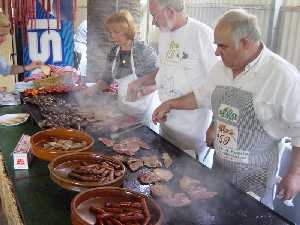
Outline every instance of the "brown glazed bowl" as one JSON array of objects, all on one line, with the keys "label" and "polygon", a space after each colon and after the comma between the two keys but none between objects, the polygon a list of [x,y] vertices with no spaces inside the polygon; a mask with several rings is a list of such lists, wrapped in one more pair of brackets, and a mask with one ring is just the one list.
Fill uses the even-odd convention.
[{"label": "brown glazed bowl", "polygon": [[[79,130],[62,128],[53,128],[41,131],[40,131],[32,135],[31,139],[32,153],[38,158],[43,160],[50,161],[59,156],[65,154],[77,152],[87,151],[91,150],[94,144],[94,139],[88,134]],[[83,148],[71,150],[47,150],[43,148],[43,143],[44,143],[50,139],[50,138],[67,139],[65,140],[69,139],[77,141],[85,141],[87,142],[87,146]]]},{"label": "brown glazed bowl", "polygon": [[153,199],[149,198],[142,194],[132,191],[128,189],[112,187],[103,187],[101,188],[97,188],[82,192],[76,195],[73,199],[71,203],[71,219],[73,225],[94,225],[96,220],[94,215],[89,212],[89,207],[92,206],[99,207],[103,207],[106,201],[118,203],[124,201],[137,201],[141,198],[146,198],[147,203],[151,216],[151,220],[149,224],[158,225],[163,225],[164,217],[162,210],[159,206]]},{"label": "brown glazed bowl", "polygon": [[[87,190],[91,188],[109,186],[122,187],[126,172],[126,168],[121,161],[118,160],[111,157],[105,156],[98,154],[90,152],[83,152],[79,153],[66,154],[58,157],[51,161],[48,165],[50,176],[53,182],[65,189],[79,192]],[[75,179],[68,177],[68,175],[74,167],[78,166],[81,162],[95,163],[102,160],[112,162],[110,163],[121,165],[122,175],[110,182],[103,183],[86,181],[79,181]]]}]

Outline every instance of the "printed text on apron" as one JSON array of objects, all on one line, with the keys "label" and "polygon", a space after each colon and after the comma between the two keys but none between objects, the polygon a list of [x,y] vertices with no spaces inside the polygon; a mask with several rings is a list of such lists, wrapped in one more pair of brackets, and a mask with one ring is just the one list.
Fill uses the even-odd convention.
[{"label": "printed text on apron", "polygon": [[214,115],[214,126],[216,130],[216,138],[214,144],[216,151],[215,150],[214,168],[219,169],[235,184],[240,188],[246,192],[251,191],[262,197],[265,193],[267,189],[272,189],[272,187],[267,187],[267,180],[276,172],[278,157],[277,146],[278,142],[265,132],[260,122],[256,117],[253,102],[253,97],[251,93],[232,87],[217,86],[212,95],[212,107]]}]

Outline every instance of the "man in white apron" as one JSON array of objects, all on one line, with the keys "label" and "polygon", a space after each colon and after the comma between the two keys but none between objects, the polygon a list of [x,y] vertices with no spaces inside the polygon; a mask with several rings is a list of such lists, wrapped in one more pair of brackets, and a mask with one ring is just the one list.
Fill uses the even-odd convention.
[{"label": "man in white apron", "polygon": [[[272,52],[262,43],[256,17],[243,10],[229,10],[219,21],[215,29],[215,42],[217,46],[216,55],[221,56],[222,62],[217,63],[210,72],[210,78],[192,94],[168,102],[156,112],[158,121],[164,118],[170,109],[193,108],[202,105],[210,107],[213,112],[213,125],[215,132],[214,143],[215,151],[214,164],[213,168],[222,174],[241,189],[247,192],[253,192],[261,197],[261,201],[271,208],[273,207],[274,187],[279,153],[278,144],[283,137],[287,136],[292,137],[293,151],[293,158],[287,174],[281,181],[278,187],[279,195],[284,199],[292,199],[300,190],[300,104],[292,104],[300,101],[300,78],[299,73],[294,66]],[[206,97],[210,95],[210,101]]]},{"label": "man in white apron", "polygon": [[[158,91],[160,101],[162,102],[185,95],[193,91],[194,88],[200,85],[207,77],[208,72],[213,65],[217,62],[217,58],[214,54],[213,35],[212,29],[206,25],[189,17],[183,12],[184,8],[184,0],[167,1],[159,0],[150,0],[149,4],[151,13],[153,17],[153,24],[157,26],[161,31],[159,41],[159,55],[160,61],[159,70],[155,79]],[[200,108],[191,111],[173,110],[168,116],[168,120],[160,125],[160,134],[182,149],[195,151],[197,145],[202,146],[204,142],[206,131],[211,121],[211,111],[206,108]]]}]

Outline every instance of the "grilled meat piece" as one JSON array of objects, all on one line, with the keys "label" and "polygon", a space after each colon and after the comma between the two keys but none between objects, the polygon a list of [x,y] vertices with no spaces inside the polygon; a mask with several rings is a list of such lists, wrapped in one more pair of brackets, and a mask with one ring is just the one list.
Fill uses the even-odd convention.
[{"label": "grilled meat piece", "polygon": [[166,181],[167,182],[172,179],[174,175],[173,174],[170,170],[158,168],[151,171],[150,171],[138,177],[141,183],[148,184],[154,183],[162,181]]},{"label": "grilled meat piece", "polygon": [[209,191],[203,186],[202,186],[200,181],[190,177],[186,176],[185,176],[181,178],[179,182],[180,188],[190,196],[192,200],[206,200],[211,198],[217,195],[219,193]]},{"label": "grilled meat piece", "polygon": [[172,196],[173,194],[173,193],[169,187],[167,185],[163,184],[155,183],[157,184],[151,185],[150,189],[153,196],[156,197],[165,197]]},{"label": "grilled meat piece", "polygon": [[180,179],[179,184],[180,188],[185,192],[189,192],[195,189],[200,186],[201,182],[200,181],[193,178],[186,176],[184,176]]},{"label": "grilled meat piece", "polygon": [[150,168],[158,168],[162,167],[162,164],[156,155],[151,155],[153,156],[148,156],[142,157],[142,159],[144,163],[144,165]]},{"label": "grilled meat piece", "polygon": [[130,170],[134,172],[141,168],[141,166],[142,168],[144,164],[142,160],[137,158],[130,157],[127,161],[127,164]]},{"label": "grilled meat piece", "polygon": [[163,153],[162,156],[163,162],[165,167],[168,168],[172,165],[173,161],[169,154],[167,153]]},{"label": "grilled meat piece", "polygon": [[129,143],[125,143],[121,144],[122,143],[114,144],[113,146],[113,150],[120,154],[124,154],[130,156],[134,156],[136,152],[140,149],[139,145],[133,142]]},{"label": "grilled meat piece", "polygon": [[114,140],[103,137],[100,137],[98,138],[100,142],[102,142],[105,146],[110,147],[112,147],[113,146],[115,141]]},{"label": "grilled meat piece", "polygon": [[191,201],[188,196],[184,193],[174,193],[173,195],[167,196],[161,198],[161,201],[168,205],[172,207],[181,207],[186,206],[191,204]]}]

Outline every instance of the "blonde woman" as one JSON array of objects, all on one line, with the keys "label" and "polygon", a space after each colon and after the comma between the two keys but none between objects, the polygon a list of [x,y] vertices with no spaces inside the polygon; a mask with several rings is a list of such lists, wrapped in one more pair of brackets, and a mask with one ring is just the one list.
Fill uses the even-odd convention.
[{"label": "blonde woman", "polygon": [[[114,43],[108,56],[106,68],[104,73],[97,81],[97,85],[89,90],[87,94],[92,94],[99,90],[102,91],[109,88],[117,89],[119,98],[125,107],[127,106],[133,110],[144,111],[150,103],[150,95],[148,94],[155,90],[155,85],[147,86],[147,82],[144,81],[151,77],[155,76],[158,69],[158,58],[154,50],[143,42],[136,39],[137,26],[132,15],[126,10],[122,10],[108,17],[105,23],[106,30],[109,32]],[[145,99],[144,95],[147,95],[147,100]],[[136,85],[140,83],[142,85]]]}]

